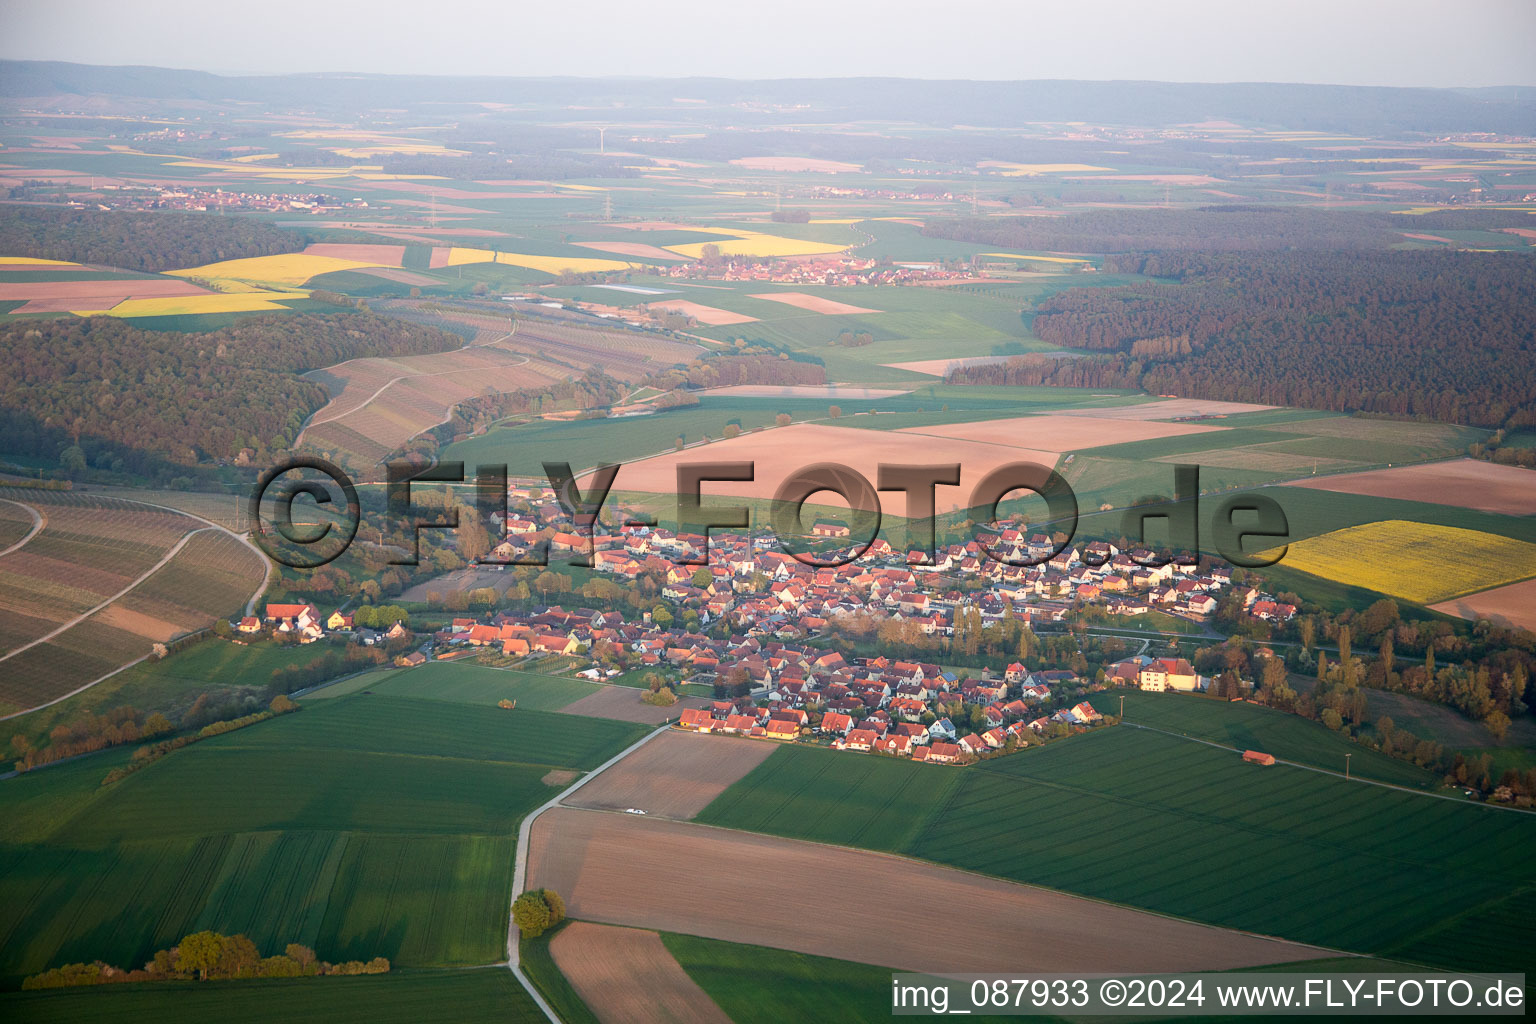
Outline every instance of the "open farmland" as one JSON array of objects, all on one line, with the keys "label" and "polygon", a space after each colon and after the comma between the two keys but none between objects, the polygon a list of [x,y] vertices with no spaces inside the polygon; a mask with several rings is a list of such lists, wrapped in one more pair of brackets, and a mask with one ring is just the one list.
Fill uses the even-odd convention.
[{"label": "open farmland", "polygon": [[[1222,969],[1312,958],[1318,952],[1305,946],[1189,923],[897,857],[606,812],[557,808],[541,815],[533,824],[528,869],[530,884],[562,892],[572,918],[759,944],[825,956],[848,956],[889,967],[942,972],[1017,969],[1018,949],[1029,949],[1034,970],[1071,970],[1087,962],[1107,971]],[[854,877],[879,892],[919,892],[935,905],[967,908],[964,914],[927,916],[922,928],[871,928],[865,915],[823,913],[828,894],[809,880]],[[742,879],[787,878],[802,882],[770,892],[742,888]],[[688,867],[680,885],[639,886],[635,878],[660,877],[680,864]]]},{"label": "open farmland", "polygon": [[[1237,754],[1149,730],[1110,728],[960,770],[896,762],[861,781],[863,757],[787,747],[730,789],[698,818],[702,822],[830,843],[853,843],[1200,921],[1332,947],[1389,956],[1413,947],[1424,963],[1461,963],[1450,950],[1434,954],[1418,945],[1452,917],[1473,917],[1508,946],[1485,966],[1524,970],[1529,951],[1505,923],[1505,907],[1533,882],[1524,850],[1536,839],[1536,817],[1404,792],[1295,767],[1245,765]],[[1350,885],[1349,901],[1297,899],[1297,893],[1322,892],[1362,877],[1374,880],[1370,886]],[[944,776],[892,798],[900,774]],[[1242,865],[1242,886],[1231,885],[1230,865]],[[818,778],[843,778],[840,794]],[[837,802],[854,810],[846,816],[836,813]]]},{"label": "open farmland", "polygon": [[[962,480],[969,484],[996,467],[1016,461],[1032,461],[1051,466],[1056,461],[1057,453],[993,444],[818,424],[798,424],[745,434],[686,451],[668,453],[623,466],[614,483],[616,490],[666,495],[676,493],[677,465],[708,460],[756,462],[754,481],[710,483],[709,493],[761,499],[771,499],[782,481],[807,464],[806,452],[814,452],[852,468],[874,481],[879,463],[958,462],[964,467]],[[959,507],[968,492],[964,486],[939,492],[938,508],[943,511]],[[884,511],[897,516],[906,515],[905,494],[882,496]],[[835,507],[841,502],[834,494],[817,499]]]},{"label": "open farmland", "polygon": [[1057,453],[1069,452],[1101,445],[1198,434],[1215,434],[1211,442],[1219,442],[1223,429],[1212,425],[1117,419],[1112,416],[1100,417],[1078,414],[1024,416],[1005,419],[984,420],[952,425],[902,428],[899,433],[1008,445]]},{"label": "open farmland", "polygon": [[631,331],[610,331],[530,319],[515,320],[475,311],[452,311],[425,317],[426,321],[475,331],[471,345],[453,352],[421,356],[359,358],[306,375],[330,389],[333,399],[313,415],[299,439],[323,450],[330,450],[366,469],[414,436],[446,420],[455,405],[477,396],[548,387],[594,364],[619,379],[632,379],[690,359],[699,348]]},{"label": "open farmland", "polygon": [[776,749],[771,743],[670,731],[610,767],[564,801],[567,806],[614,810],[636,807],[658,817],[689,820],[706,807],[727,788],[763,762]]},{"label": "open farmland", "polygon": [[[515,700],[519,711],[557,711],[603,688],[578,679],[489,667],[468,661],[433,662],[411,669],[383,672],[367,686],[378,695],[471,704],[491,708],[503,699]],[[315,693],[315,698],[328,698],[327,688]]]},{"label": "open farmland", "polygon": [[1240,750],[1253,749],[1272,754],[1279,759],[1342,774],[1346,754],[1351,756],[1350,771],[1354,777],[1425,790],[1437,787],[1440,780],[1429,771],[1354,743],[1340,734],[1298,716],[1253,704],[1224,702],[1190,694],[1131,691],[1106,691],[1092,696],[1089,702],[1103,714],[1118,714],[1124,696],[1125,720],[1128,725],[1143,726],[1205,740]]},{"label": "open farmland", "polygon": [[[124,580],[113,602],[102,604],[113,595],[103,593],[91,612],[56,633],[59,625],[0,658],[6,669],[0,687],[0,701],[25,709],[59,699],[151,654],[151,646],[208,626],[215,617],[240,613],[261,587],[266,577],[266,561],[239,539],[215,527],[201,527],[174,543],[162,558],[163,563],[136,582]],[[98,586],[112,586],[115,582],[97,578]]]},{"label": "open farmland", "polygon": [[1291,544],[1284,560],[1285,567],[1427,605],[1536,575],[1536,544],[1469,530],[1398,520],[1389,520],[1342,529]]},{"label": "open farmland", "polygon": [[679,965],[656,932],[576,921],[563,928],[550,943],[549,954],[582,999],[604,1024],[671,1022],[678,1024],[730,1024],[730,1020]]},{"label": "open farmland", "polygon": [[1415,466],[1403,466],[1296,481],[1292,486],[1388,498],[1400,498],[1439,504],[1458,505],[1483,511],[1513,515],[1526,515],[1536,508],[1536,473],[1523,469],[1467,459]]},{"label": "open farmland", "polygon": [[11,979],[59,962],[97,958],[130,965],[198,928],[248,932],[260,944],[302,941],[330,960],[383,955],[404,967],[490,963],[503,956],[517,821],[549,796],[546,774],[588,768],[634,740],[641,728],[598,719],[361,695],[307,704],[300,712],[202,741],[103,789],[100,778],[120,755],[90,758],[0,782],[0,812],[9,824],[0,848],[0,977]]},{"label": "open farmland", "polygon": [[202,524],[179,513],[92,495],[6,488],[7,497],[35,509],[44,520],[43,528],[21,547],[0,558],[0,642],[7,653],[87,611],[132,584],[135,579],[153,567],[180,538]]}]

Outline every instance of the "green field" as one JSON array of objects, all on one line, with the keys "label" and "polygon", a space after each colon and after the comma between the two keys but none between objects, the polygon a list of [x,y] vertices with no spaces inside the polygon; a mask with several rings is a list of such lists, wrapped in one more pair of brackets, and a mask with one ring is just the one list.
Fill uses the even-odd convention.
[{"label": "green field", "polygon": [[1346,754],[1351,754],[1351,775],[1411,788],[1431,789],[1438,785],[1438,778],[1425,769],[1359,745],[1317,723],[1283,712],[1246,703],[1229,703],[1198,696],[1174,693],[1145,693],[1135,690],[1098,693],[1089,700],[1102,713],[1118,715],[1123,695],[1126,724],[1144,726],[1201,739],[1242,750],[1256,749],[1284,760],[1342,773]]},{"label": "green field", "polygon": [[0,854],[0,984],[62,962],[98,959],[131,966],[200,928],[248,933],[264,952],[298,940],[331,960],[385,956],[404,967],[486,964],[502,957],[517,822],[552,792],[541,780],[551,768],[589,769],[645,732],[637,725],[530,710],[509,711],[446,701],[359,694],[306,705],[302,711],[194,744],[104,789],[99,782],[110,766],[125,761],[126,750],[78,761],[0,782],[0,817],[8,823]]},{"label": "green field", "polygon": [[[491,707],[503,698],[517,700],[517,711],[555,711],[599,689],[598,685],[580,680],[485,666],[472,662],[431,662],[413,669],[368,673],[365,685],[341,684],[349,690],[368,689],[377,695],[426,699]],[[317,698],[334,696],[322,688],[313,695]]]},{"label": "green field", "polygon": [[[773,1024],[781,1020],[839,1020],[854,1024],[883,1022],[891,1020],[891,969],[770,948],[662,932],[663,943],[686,972],[736,1024]],[[1337,973],[1401,973],[1410,969],[1401,963],[1358,957],[1349,957],[1285,964],[1251,970],[1280,972]],[[969,1020],[992,1021],[1019,1020],[1015,1017],[967,1016]],[[1091,1020],[1104,1018],[1052,1017],[1032,1014],[1030,1019]],[[1204,1017],[1183,1019],[1208,1021],[1238,1018]]]},{"label": "green field", "polygon": [[274,671],[293,665],[304,665],[332,649],[329,645],[286,646],[267,642],[245,645],[209,638],[164,659],[149,659],[127,669],[92,687],[86,692],[11,721],[10,731],[30,733],[41,739],[56,725],[78,717],[86,710],[101,712],[120,706],[133,706],[142,711],[164,710],[174,718],[204,692],[217,695],[242,687],[267,687]]},{"label": "green field", "polygon": [[787,1020],[835,1020],[851,1024],[885,1022],[891,1019],[891,969],[776,949],[663,932],[663,942],[679,964],[735,1024],[767,1024]]},{"label": "green field", "polygon": [[94,988],[0,994],[0,1014],[14,1021],[42,1024],[88,1020],[102,1024],[136,1024],[147,1019],[174,1024],[216,1020],[233,1024],[262,1024],[277,1020],[317,1020],[355,1022],[359,1024],[413,1024],[441,1018],[449,1007],[455,1024],[532,1024],[546,1019],[508,970],[405,971],[370,977],[336,977],[274,980],[107,985]]},{"label": "green field", "polygon": [[[1408,955],[1436,964],[1451,962],[1424,939],[1454,916],[1471,915],[1503,952],[1487,965],[1523,969],[1531,953],[1519,932],[1509,930],[1511,902],[1535,882],[1526,852],[1536,840],[1536,817],[1397,791],[1293,767],[1245,765],[1236,754],[1147,730],[1109,728],[960,771],[893,761],[870,773],[862,762],[878,760],[797,748],[783,748],[706,808],[697,821],[819,841],[861,845],[1229,927],[1377,955]],[[841,813],[833,813],[827,786],[840,784]]]}]

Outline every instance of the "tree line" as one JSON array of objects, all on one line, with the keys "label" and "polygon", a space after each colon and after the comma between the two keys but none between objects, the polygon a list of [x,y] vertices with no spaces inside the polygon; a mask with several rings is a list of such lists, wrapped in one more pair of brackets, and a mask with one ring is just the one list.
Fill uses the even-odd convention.
[{"label": "tree line", "polygon": [[294,252],[302,249],[308,240],[299,233],[280,229],[259,221],[199,212],[134,212],[9,205],[0,207],[0,251],[8,255],[105,265],[152,273],[235,259]]},{"label": "tree line", "polygon": [[1032,323],[1035,333],[1052,344],[1108,354],[1068,360],[1028,354],[1001,364],[960,367],[949,378],[958,383],[1138,388],[1157,394],[1414,417],[1492,427],[1536,423],[1536,376],[1510,371],[1536,358],[1536,263],[1514,254],[1416,251],[1133,254],[1106,259],[1106,269],[1176,280],[1177,284],[1147,283],[1115,288],[1075,288],[1042,301]]},{"label": "tree line", "polygon": [[438,329],[372,314],[261,315],[209,333],[146,331],[112,317],[29,320],[0,326],[0,351],[8,370],[0,380],[0,447],[15,454],[57,459],[65,471],[150,472],[162,461],[188,466],[207,460],[234,460],[244,448],[257,463],[269,452],[288,449],[306,418],[331,397],[324,386],[296,374],[353,358],[446,352],[463,346],[460,337]]},{"label": "tree line", "polygon": [[282,952],[265,958],[245,934],[229,935],[207,930],[188,934],[175,946],[157,951],[141,969],[123,969],[100,962],[66,964],[24,979],[22,990],[32,990],[151,981],[208,981],[213,980],[287,978],[332,975],[386,974],[391,968],[388,958],[376,957],[368,961],[349,961],[335,964],[318,959],[314,949],[298,943],[288,943]]}]

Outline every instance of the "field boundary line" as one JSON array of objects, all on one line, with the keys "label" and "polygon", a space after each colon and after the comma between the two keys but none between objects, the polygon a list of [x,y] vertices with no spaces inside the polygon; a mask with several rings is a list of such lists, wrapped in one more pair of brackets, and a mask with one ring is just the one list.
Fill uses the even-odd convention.
[{"label": "field boundary line", "polygon": [[[624,758],[646,744],[670,731],[669,725],[665,724],[653,730],[600,765],[590,771],[525,816],[520,823],[515,848],[512,892],[514,901],[522,892],[526,884],[528,848],[532,825],[535,819],[545,811],[560,805],[561,801]],[[553,1024],[562,1024],[561,1019],[521,970],[518,929],[516,923],[510,918],[510,906],[507,940],[507,967]]]},{"label": "field boundary line", "polygon": [[[1460,797],[1426,791],[1354,775],[1347,776],[1342,772],[1278,758],[1277,763],[1354,782],[1395,790],[1403,793],[1449,801],[1464,805],[1524,813],[1536,813],[1518,807],[1468,800]],[[1221,750],[1242,754],[1243,750],[1215,742],[1155,727],[1122,720],[1120,724],[1216,748]]]},{"label": "field boundary line", "polygon": [[10,499],[0,499],[6,503],[16,505],[26,510],[32,517],[33,525],[30,531],[22,538],[0,551],[0,558],[27,544],[47,523],[46,517],[37,509],[21,502]]}]

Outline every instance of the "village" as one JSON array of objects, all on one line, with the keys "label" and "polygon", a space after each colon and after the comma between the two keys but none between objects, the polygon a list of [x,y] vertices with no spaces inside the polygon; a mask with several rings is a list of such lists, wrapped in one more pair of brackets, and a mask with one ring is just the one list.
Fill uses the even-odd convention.
[{"label": "village", "polygon": [[[399,667],[477,656],[499,665],[565,673],[600,683],[625,674],[645,674],[668,705],[681,693],[713,693],[713,704],[680,708],[678,728],[890,755],[941,764],[962,763],[1094,726],[1103,720],[1085,694],[1116,685],[1151,691],[1202,692],[1212,685],[1183,658],[1136,655],[1084,674],[1065,668],[1028,668],[1023,653],[980,668],[951,667],[918,657],[846,656],[835,648],[839,627],[854,617],[900,626],[906,636],[952,647],[997,625],[1034,638],[1033,629],[1059,633],[1084,612],[1130,619],[1158,611],[1198,624],[1207,621],[1222,595],[1233,596],[1255,618],[1281,622],[1297,612],[1250,587],[1234,586],[1226,565],[1158,561],[1149,550],[1122,551],[1107,541],[1063,545],[1044,534],[1013,528],[938,547],[934,561],[877,539],[859,559],[837,566],[809,565],[777,549],[775,538],[714,531],[708,536],[640,525],[611,529],[589,517],[584,537],[558,503],[538,486],[514,485],[509,491],[519,510],[490,518],[506,538],[479,562],[482,570],[504,569],[546,543],[551,553],[587,557],[594,572],[638,587],[642,579],[657,585],[653,609],[544,606],[454,617],[417,647],[394,656]],[[263,617],[247,617],[236,626],[240,634],[274,633],[305,644],[334,633],[372,646],[412,635],[406,622],[359,624],[341,609],[325,616],[313,604],[269,604]],[[847,539],[849,528],[838,520],[818,520],[811,533],[829,543]]]}]

